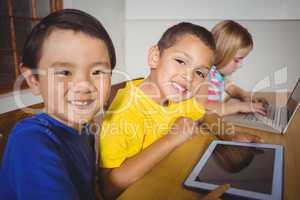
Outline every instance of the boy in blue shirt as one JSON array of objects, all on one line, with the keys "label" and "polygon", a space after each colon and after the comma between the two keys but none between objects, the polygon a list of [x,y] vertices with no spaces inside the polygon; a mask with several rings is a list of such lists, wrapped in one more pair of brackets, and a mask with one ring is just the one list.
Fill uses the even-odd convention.
[{"label": "boy in blue shirt", "polygon": [[66,9],[50,14],[34,27],[27,39],[24,46],[22,63],[20,68],[33,94],[42,96],[43,98],[46,112],[35,115],[18,123],[10,135],[3,159],[0,174],[0,199],[11,200],[91,200],[96,199],[95,190],[95,156],[93,135],[88,134],[82,127],[91,121],[95,114],[102,110],[109,95],[111,83],[111,73],[116,61],[113,43],[105,29],[98,20],[88,14],[78,10]]}]

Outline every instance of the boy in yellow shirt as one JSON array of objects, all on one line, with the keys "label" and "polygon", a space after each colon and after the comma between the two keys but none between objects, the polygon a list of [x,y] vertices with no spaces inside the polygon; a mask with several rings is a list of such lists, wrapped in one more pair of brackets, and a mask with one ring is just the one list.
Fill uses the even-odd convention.
[{"label": "boy in yellow shirt", "polygon": [[[200,98],[195,97],[195,87],[204,81],[213,63],[215,47],[214,39],[210,32],[198,25],[183,22],[169,28],[163,35],[157,44],[150,48],[148,55],[148,64],[151,71],[148,77],[144,79],[128,82],[125,88],[119,90],[106,115],[103,123],[100,140],[100,160],[102,188],[104,196],[109,199],[116,197],[119,193],[144,175],[156,164],[167,155],[175,148],[183,143],[196,133],[194,123],[195,120],[202,118],[205,112],[204,105],[200,102]],[[211,139],[212,137],[206,136]]]}]

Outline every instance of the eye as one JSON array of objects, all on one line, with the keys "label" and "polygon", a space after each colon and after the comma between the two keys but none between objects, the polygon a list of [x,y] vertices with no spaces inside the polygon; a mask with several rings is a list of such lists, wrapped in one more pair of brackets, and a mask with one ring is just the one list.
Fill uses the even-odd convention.
[{"label": "eye", "polygon": [[55,75],[66,76],[70,76],[72,73],[68,70],[59,70],[54,72]]},{"label": "eye", "polygon": [[241,59],[234,59],[235,64],[236,63],[239,63]]},{"label": "eye", "polygon": [[204,78],[205,78],[205,74],[200,70],[196,70],[195,72],[199,77]]},{"label": "eye", "polygon": [[92,72],[92,75],[98,75],[104,73],[100,70],[96,70]]},{"label": "eye", "polygon": [[181,59],[176,58],[175,60],[178,64],[183,65],[187,64]]},{"label": "eye", "polygon": [[92,75],[101,75],[99,74],[107,75],[111,75],[111,71],[109,70],[94,70],[92,73]]}]

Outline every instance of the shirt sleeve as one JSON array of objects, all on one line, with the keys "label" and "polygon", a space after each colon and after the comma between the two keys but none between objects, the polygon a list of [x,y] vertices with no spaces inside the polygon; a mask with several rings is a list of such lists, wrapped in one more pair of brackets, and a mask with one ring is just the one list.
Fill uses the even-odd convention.
[{"label": "shirt sleeve", "polygon": [[3,167],[7,169],[8,173],[7,174],[10,184],[14,189],[18,200],[54,200],[75,200],[79,199],[78,195],[71,181],[64,164],[63,159],[59,152],[57,145],[46,134],[39,130],[33,130],[29,129],[28,132],[14,135],[9,145],[6,158]]},{"label": "shirt sleeve", "polygon": [[187,117],[192,119],[195,120],[201,119],[204,115],[205,113],[205,109],[204,105],[200,104],[196,99],[197,98],[192,98],[185,101],[180,102],[178,105],[176,105],[179,112],[177,113],[181,116]]}]

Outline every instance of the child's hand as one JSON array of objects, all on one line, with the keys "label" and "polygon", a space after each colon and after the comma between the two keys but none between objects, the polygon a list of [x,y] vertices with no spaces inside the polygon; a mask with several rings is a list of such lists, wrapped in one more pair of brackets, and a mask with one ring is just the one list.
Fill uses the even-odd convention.
[{"label": "child's hand", "polygon": [[254,98],[253,97],[252,102],[257,103],[262,103],[265,108],[267,108],[269,104],[267,100],[265,98],[261,97],[256,97],[258,98]]},{"label": "child's hand", "polygon": [[193,135],[196,131],[195,132],[196,127],[196,123],[190,118],[182,117],[180,117],[176,119],[176,120],[168,134],[167,137],[169,137],[173,143],[174,144],[177,146],[183,143]]},{"label": "child's hand", "polygon": [[238,112],[247,113],[258,113],[262,115],[266,115],[266,109],[263,103],[244,102],[239,102],[229,105]]},{"label": "child's hand", "polygon": [[243,101],[246,101],[256,103],[261,103],[263,104],[266,109],[269,104],[267,100],[265,98],[261,97],[252,97],[251,99],[251,96],[245,96],[247,97],[243,98]]},{"label": "child's hand", "polygon": [[220,195],[221,197],[225,191],[226,192],[230,187],[230,185],[228,184],[224,184],[226,185],[222,185],[218,187],[214,190],[209,193],[209,194],[202,198],[200,199],[203,200],[218,200],[220,199]]},{"label": "child's hand", "polygon": [[264,140],[260,137],[255,135],[249,134],[239,133],[235,133],[237,134],[227,135],[219,136],[220,139],[225,140],[241,142],[254,143],[264,143]]}]

